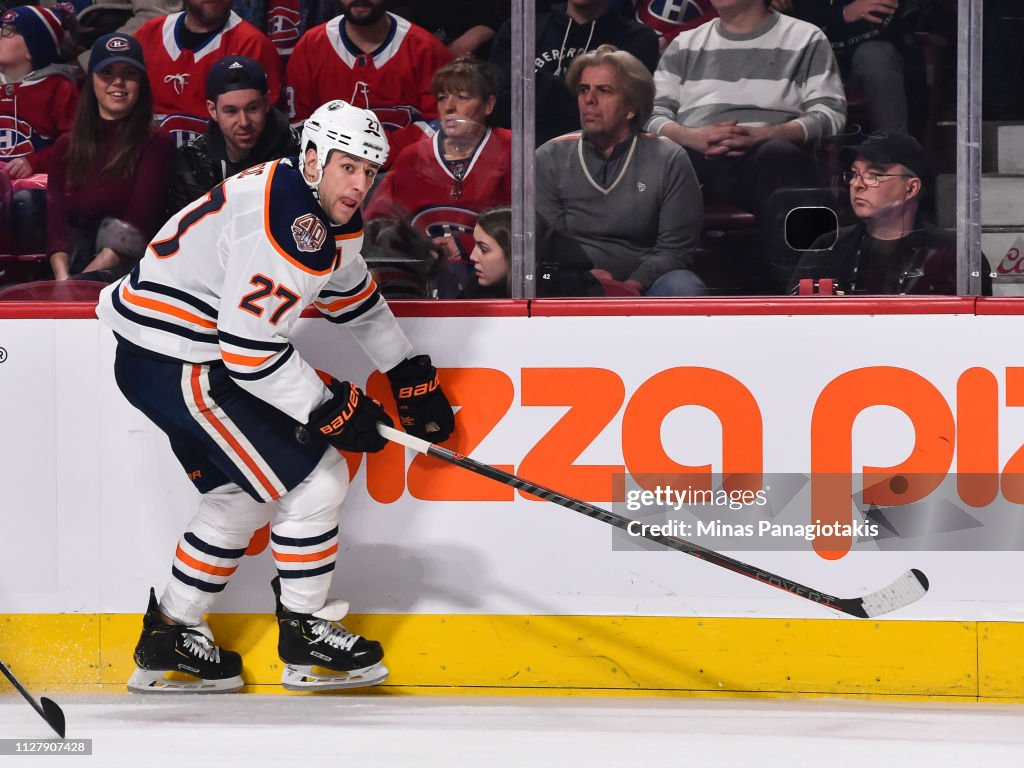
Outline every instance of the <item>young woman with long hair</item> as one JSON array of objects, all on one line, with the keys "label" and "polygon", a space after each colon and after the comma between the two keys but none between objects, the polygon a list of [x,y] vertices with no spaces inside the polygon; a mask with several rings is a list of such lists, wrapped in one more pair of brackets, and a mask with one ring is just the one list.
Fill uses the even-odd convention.
[{"label": "young woman with long hair", "polygon": [[140,43],[128,34],[114,33],[99,38],[92,47],[88,71],[72,130],[57,143],[57,160],[50,174],[47,193],[48,251],[55,279],[61,280],[80,275],[82,279],[110,281],[127,273],[144,253],[146,245],[162,224],[174,147],[171,138],[154,130],[152,119],[152,97]]}]

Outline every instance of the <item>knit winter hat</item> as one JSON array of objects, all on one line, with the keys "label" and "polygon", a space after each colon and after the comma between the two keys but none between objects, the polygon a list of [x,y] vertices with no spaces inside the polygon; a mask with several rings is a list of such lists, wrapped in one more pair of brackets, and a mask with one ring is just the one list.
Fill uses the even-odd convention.
[{"label": "knit winter hat", "polygon": [[0,18],[0,24],[13,26],[24,39],[32,60],[33,68],[38,70],[50,65],[58,58],[64,32],[63,25],[55,13],[48,9],[34,6],[19,6],[7,10]]}]

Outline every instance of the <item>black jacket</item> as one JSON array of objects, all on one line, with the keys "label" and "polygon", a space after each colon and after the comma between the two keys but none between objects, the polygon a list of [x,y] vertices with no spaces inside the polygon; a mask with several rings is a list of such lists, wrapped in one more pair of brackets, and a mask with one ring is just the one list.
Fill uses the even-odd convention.
[{"label": "black jacket", "polygon": [[[633,54],[653,73],[657,66],[659,55],[657,34],[650,28],[633,19],[625,19],[612,8],[594,22],[579,25],[568,16],[565,2],[551,7],[551,11],[537,15],[535,57],[536,145],[541,145],[549,139],[580,129],[577,98],[567,90],[565,78],[573,59],[585,52],[596,50],[602,44],[608,43]],[[494,41],[490,61],[499,71],[501,76],[494,120],[497,125],[511,128],[511,21],[506,21],[499,30]]]},{"label": "black jacket", "polygon": [[[798,264],[788,286],[788,293],[796,293],[800,279],[830,278],[836,281],[835,290],[848,294],[866,294],[957,295],[957,257],[955,236],[947,231],[925,223],[898,241],[879,241],[869,236],[863,222],[839,229],[835,244],[828,248],[833,236],[829,233],[818,239]],[[983,256],[982,273],[982,295],[991,295],[991,268]]]},{"label": "black jacket", "polygon": [[843,9],[855,0],[794,0],[792,14],[798,18],[808,21],[821,28],[828,38],[837,56],[848,54],[859,44],[871,40],[897,43],[901,27],[897,14],[882,17],[878,24],[863,20],[847,24],[843,17]]},{"label": "black jacket", "polygon": [[283,157],[299,154],[299,137],[289,126],[287,119],[278,109],[271,108],[263,133],[247,158],[237,163],[231,162],[227,156],[225,140],[217,124],[211,120],[205,133],[176,151],[170,189],[168,193],[168,215],[173,215],[227,178],[255,165]]}]

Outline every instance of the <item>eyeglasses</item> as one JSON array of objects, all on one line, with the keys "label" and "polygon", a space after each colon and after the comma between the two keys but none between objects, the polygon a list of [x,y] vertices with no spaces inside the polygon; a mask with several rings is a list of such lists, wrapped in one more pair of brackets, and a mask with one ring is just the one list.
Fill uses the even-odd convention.
[{"label": "eyeglasses", "polygon": [[21,35],[20,31],[14,25],[6,24],[1,26],[0,27],[0,37],[7,38],[12,37],[16,35]]},{"label": "eyeglasses", "polygon": [[859,178],[865,186],[873,188],[879,186],[881,178],[888,177],[899,177],[912,178],[912,174],[898,174],[894,173],[890,174],[867,171],[861,172],[850,170],[843,173],[841,177],[844,183],[851,184],[855,179]]}]

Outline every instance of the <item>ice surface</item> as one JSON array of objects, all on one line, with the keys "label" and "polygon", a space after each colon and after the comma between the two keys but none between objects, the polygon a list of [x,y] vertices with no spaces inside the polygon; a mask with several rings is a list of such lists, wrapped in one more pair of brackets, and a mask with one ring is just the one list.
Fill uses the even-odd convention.
[{"label": "ice surface", "polygon": [[[1018,705],[812,700],[799,701],[677,698],[444,695],[296,695],[130,696],[126,694],[43,693],[58,702],[66,713],[68,738],[93,738],[93,756],[0,756],[0,765],[86,765],[139,768],[151,766],[306,766],[346,768],[537,767],[658,766],[827,768],[864,767],[937,768],[948,766],[1020,767],[1024,762],[1024,708]],[[37,739],[52,736],[42,719],[17,694],[0,696],[0,738]]]}]

